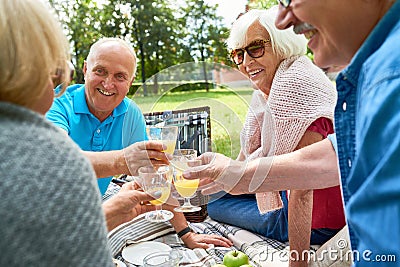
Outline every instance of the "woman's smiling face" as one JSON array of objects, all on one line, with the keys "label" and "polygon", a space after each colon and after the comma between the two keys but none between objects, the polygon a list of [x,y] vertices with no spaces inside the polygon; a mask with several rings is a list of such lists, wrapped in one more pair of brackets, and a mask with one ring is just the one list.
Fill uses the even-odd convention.
[{"label": "woman's smiling face", "polygon": [[[261,90],[264,94],[269,95],[270,90],[275,73],[279,65],[282,60],[279,56],[273,53],[272,48],[270,43],[264,43],[264,55],[258,58],[252,58],[246,51],[243,56],[243,60],[242,64],[238,65],[239,70],[244,74],[256,85],[257,89]],[[248,46],[253,43],[257,41],[266,40],[270,40],[270,37],[266,29],[256,20],[248,29],[246,35],[246,41],[243,48]]]}]

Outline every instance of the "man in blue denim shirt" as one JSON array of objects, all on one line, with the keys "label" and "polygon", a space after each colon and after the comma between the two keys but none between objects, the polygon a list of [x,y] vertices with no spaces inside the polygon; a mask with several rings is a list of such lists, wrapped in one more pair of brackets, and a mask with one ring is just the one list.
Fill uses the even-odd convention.
[{"label": "man in blue denim shirt", "polygon": [[[400,1],[382,0],[378,1],[309,1],[292,0],[294,1],[282,1],[276,23],[279,28],[283,29],[293,25],[295,32],[306,35],[309,39],[309,47],[313,50],[316,64],[322,67],[350,64],[340,73],[337,79],[338,100],[335,112],[335,126],[343,195],[350,232],[351,248],[360,252],[371,251],[369,257],[360,257],[360,263],[355,258],[355,264],[359,266],[378,260],[386,255],[395,255],[400,262],[400,233],[400,137],[398,133],[400,124],[400,114],[398,109],[400,102]],[[386,261],[385,266],[390,264]]]},{"label": "man in blue denim shirt", "polygon": [[[278,28],[285,29],[292,26],[296,33],[305,35],[309,40],[308,46],[314,53],[314,60],[317,65],[324,68],[348,65],[337,78],[338,100],[335,115],[335,127],[337,139],[336,151],[338,155],[343,195],[350,232],[351,248],[361,253],[354,259],[356,267],[384,262],[382,266],[400,266],[400,255],[400,137],[398,133],[400,126],[400,1],[388,0],[364,1],[334,0],[321,1],[315,0],[281,0],[279,13],[275,23]],[[253,192],[298,188],[322,188],[335,185],[335,154],[330,141],[324,140],[289,154],[268,158],[242,164],[219,155],[203,155],[204,162],[209,164],[206,169],[189,171],[184,174],[188,179],[203,176],[203,183],[210,183],[207,193],[222,189],[231,193],[238,194],[248,193],[252,179],[267,178]],[[329,138],[334,141],[334,135]]]}]

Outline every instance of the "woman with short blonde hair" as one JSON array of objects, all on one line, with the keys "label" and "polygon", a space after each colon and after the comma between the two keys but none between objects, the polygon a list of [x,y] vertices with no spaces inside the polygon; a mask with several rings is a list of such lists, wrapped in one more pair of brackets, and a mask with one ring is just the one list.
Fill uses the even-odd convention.
[{"label": "woman with short blonde hair", "polygon": [[56,266],[60,267],[79,266],[113,266],[111,254],[108,246],[106,225],[94,173],[90,163],[82,154],[76,145],[62,132],[45,119],[44,115],[53,102],[55,85],[69,82],[67,72],[68,44],[60,26],[47,6],[38,0],[0,0],[0,128],[0,175],[1,179],[0,192],[2,199],[0,203],[0,228],[2,229],[0,266]]},{"label": "woman with short blonde hair", "polygon": [[36,108],[43,109],[44,103],[38,103],[43,96],[49,93],[48,89],[50,74],[63,77],[52,77],[61,79],[61,82],[65,82],[69,79],[69,75],[64,75],[69,70],[67,63],[70,57],[68,43],[65,36],[62,31],[59,23],[51,13],[43,11],[43,4],[38,1],[16,1],[0,1],[0,31],[1,35],[0,42],[0,100],[12,102],[30,108]]}]

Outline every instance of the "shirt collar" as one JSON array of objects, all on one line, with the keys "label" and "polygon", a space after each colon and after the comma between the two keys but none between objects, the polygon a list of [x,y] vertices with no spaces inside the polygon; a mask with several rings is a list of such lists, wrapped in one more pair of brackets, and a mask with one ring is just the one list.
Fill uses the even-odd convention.
[{"label": "shirt collar", "polygon": [[68,92],[72,92],[70,91],[75,90],[73,93],[74,97],[73,99],[74,103],[73,102],[74,112],[77,113],[90,114],[86,101],[85,90],[85,85],[83,84],[79,84],[81,85],[75,85],[71,86],[68,88]]}]

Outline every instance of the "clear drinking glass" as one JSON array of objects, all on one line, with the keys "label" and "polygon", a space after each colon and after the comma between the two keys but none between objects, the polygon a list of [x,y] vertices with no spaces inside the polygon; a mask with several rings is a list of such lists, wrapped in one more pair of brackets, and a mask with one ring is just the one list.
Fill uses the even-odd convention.
[{"label": "clear drinking glass", "polygon": [[167,146],[167,148],[164,152],[172,155],[174,151],[178,134],[178,126],[148,126],[147,125],[146,130],[147,135],[150,140],[158,140],[162,142],[163,144]]},{"label": "clear drinking glass", "polygon": [[144,258],[143,262],[143,266],[146,267],[174,267],[179,266],[179,263],[182,258],[182,256],[179,252],[179,251],[173,249],[173,250],[165,252],[156,252],[149,255]]},{"label": "clear drinking glass", "polygon": [[201,207],[195,206],[191,204],[190,199],[194,197],[196,192],[199,185],[199,179],[195,179],[191,180],[184,179],[182,173],[190,167],[197,166],[201,165],[201,160],[196,159],[197,157],[197,151],[193,149],[179,149],[174,151],[173,158],[171,161],[171,165],[172,165],[174,169],[173,173],[174,185],[176,190],[184,199],[184,203],[179,207],[174,208],[175,211],[182,212],[192,212],[201,210]]},{"label": "clear drinking glass", "polygon": [[146,166],[139,168],[138,172],[139,174],[139,183],[145,192],[155,198],[154,200],[150,201],[150,203],[156,206],[156,210],[149,212],[145,214],[145,219],[152,222],[162,222],[167,221],[173,218],[173,213],[166,210],[162,210],[162,204],[166,202],[170,196],[172,179],[172,169],[167,165],[158,165],[156,166]]}]

